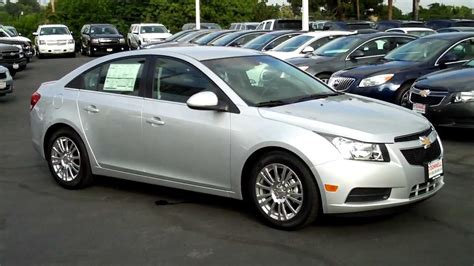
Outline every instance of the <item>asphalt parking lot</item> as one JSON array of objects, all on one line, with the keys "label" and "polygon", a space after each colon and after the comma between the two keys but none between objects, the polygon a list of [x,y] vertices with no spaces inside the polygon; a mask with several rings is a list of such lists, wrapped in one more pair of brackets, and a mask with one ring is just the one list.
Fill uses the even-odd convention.
[{"label": "asphalt parking lot", "polygon": [[463,130],[441,130],[445,151],[445,188],[434,197],[395,215],[357,218],[326,217],[310,227],[294,232],[279,231],[261,224],[240,201],[102,177],[97,182],[95,186],[83,190],[69,191],[61,188],[53,181],[46,164],[33,149],[30,140],[29,117],[29,97],[42,82],[56,79],[91,59],[83,57],[67,58],[35,59],[26,70],[16,75],[14,94],[0,98],[0,265],[63,265],[67,264],[114,265],[297,265],[474,265],[474,132]]}]

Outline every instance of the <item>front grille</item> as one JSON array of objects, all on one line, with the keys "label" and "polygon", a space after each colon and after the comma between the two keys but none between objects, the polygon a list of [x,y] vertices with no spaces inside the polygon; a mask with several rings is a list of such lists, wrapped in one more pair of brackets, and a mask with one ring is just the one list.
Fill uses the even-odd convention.
[{"label": "front grille", "polygon": [[114,44],[112,43],[116,44],[114,43],[119,43],[119,39],[112,39],[106,38],[102,38],[98,41],[101,43]]},{"label": "front grille", "polygon": [[426,149],[423,147],[411,149],[401,150],[402,153],[408,162],[409,164],[414,165],[425,165],[424,164],[432,161],[440,157],[441,153],[441,148],[439,142],[437,140],[434,142]]},{"label": "front grille", "polygon": [[[420,89],[413,87],[410,92],[410,100],[412,103],[416,103],[425,104],[431,106],[435,106],[440,104],[444,98],[448,95],[448,91],[435,91]],[[426,95],[424,96],[421,95]]]},{"label": "front grille", "polygon": [[385,200],[389,198],[391,193],[391,188],[355,188],[353,189],[352,189],[348,196],[346,200],[346,203],[365,202],[380,201]]},{"label": "front grille", "polygon": [[348,89],[353,83],[355,80],[354,78],[336,77],[331,77],[328,82],[328,85],[334,89],[339,91],[343,91]]},{"label": "front grille", "polygon": [[7,78],[6,72],[2,72],[1,74],[0,72],[0,79],[6,79],[6,76]]},{"label": "front grille", "polygon": [[47,41],[47,44],[50,45],[66,45],[68,41],[66,40],[50,40],[52,41]]},{"label": "front grille", "polygon": [[417,133],[401,136],[395,137],[394,141],[397,142],[404,142],[408,141],[419,140],[420,137],[429,136],[433,130],[431,127],[423,131]]},{"label": "front grille", "polygon": [[436,178],[436,179],[428,181],[428,182],[418,184],[413,186],[411,190],[409,198],[410,197],[411,198],[415,197],[420,196],[434,190],[441,185],[441,178]]},{"label": "front grille", "polygon": [[12,51],[8,52],[2,52],[2,57],[5,59],[16,59],[20,58],[20,53],[15,51]]}]

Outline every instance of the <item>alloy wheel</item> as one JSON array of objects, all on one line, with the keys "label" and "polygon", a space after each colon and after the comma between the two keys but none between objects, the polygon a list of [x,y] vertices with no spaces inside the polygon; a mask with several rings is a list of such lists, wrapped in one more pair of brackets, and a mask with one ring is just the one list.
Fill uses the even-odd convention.
[{"label": "alloy wheel", "polygon": [[268,165],[261,169],[256,179],[255,190],[256,196],[259,206],[267,216],[276,221],[288,221],[295,217],[300,211],[303,205],[303,185],[297,174],[292,169],[285,165],[278,163],[274,163]]},{"label": "alloy wheel", "polygon": [[68,182],[72,181],[79,175],[81,162],[81,158],[79,150],[74,142],[70,139],[66,137],[59,137],[52,146],[51,151],[51,162],[53,170],[58,177],[62,180]]}]

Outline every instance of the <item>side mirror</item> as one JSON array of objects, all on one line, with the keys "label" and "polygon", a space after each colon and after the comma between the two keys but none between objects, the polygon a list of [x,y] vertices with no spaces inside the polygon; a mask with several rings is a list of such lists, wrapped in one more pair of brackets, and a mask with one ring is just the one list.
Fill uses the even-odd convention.
[{"label": "side mirror", "polygon": [[310,54],[314,52],[315,51],[313,47],[309,46],[308,46],[306,47],[302,50],[303,55],[304,54]]},{"label": "side mirror", "polygon": [[17,34],[20,36],[22,36],[22,34],[20,33]]},{"label": "side mirror", "polygon": [[169,33],[171,33],[171,31],[169,30],[166,31]]},{"label": "side mirror", "polygon": [[458,56],[453,53],[447,53],[439,59],[438,63],[440,64],[438,65],[446,65],[447,63],[454,62],[459,60]]},{"label": "side mirror", "polygon": [[223,111],[227,111],[229,106],[225,105],[220,105],[219,102],[217,95],[213,92],[209,91],[202,91],[204,92],[200,92],[193,95],[188,99],[186,103],[189,108],[197,110],[204,110]]},{"label": "side mirror", "polygon": [[33,32],[32,35],[34,36],[38,36],[38,33],[37,32]]},{"label": "side mirror", "polygon": [[365,56],[365,53],[364,52],[360,50],[357,50],[355,51],[348,57],[352,60],[356,60],[358,58]]}]

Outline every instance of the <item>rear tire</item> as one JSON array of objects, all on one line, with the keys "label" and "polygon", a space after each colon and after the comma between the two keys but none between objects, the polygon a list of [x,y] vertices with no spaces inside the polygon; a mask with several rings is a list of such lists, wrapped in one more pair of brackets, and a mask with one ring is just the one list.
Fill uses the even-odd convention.
[{"label": "rear tire", "polygon": [[56,182],[61,186],[67,189],[78,189],[86,187],[92,184],[93,180],[93,176],[91,171],[88,154],[84,144],[78,134],[72,130],[67,128],[62,128],[52,134],[52,136],[48,139],[45,153],[49,168]]},{"label": "rear tire", "polygon": [[292,230],[304,227],[314,222],[318,215],[320,208],[320,197],[318,187],[312,174],[306,165],[298,158],[288,153],[280,151],[274,151],[266,154],[259,159],[250,172],[250,176],[247,184],[246,193],[247,199],[257,215],[266,223],[273,227],[286,230]]}]

